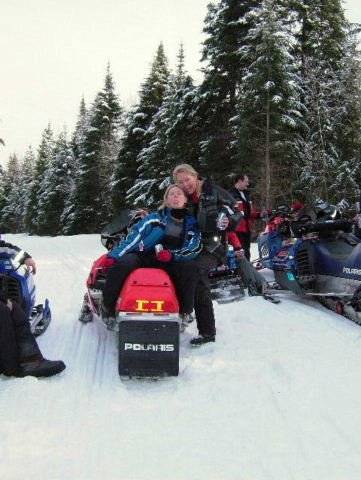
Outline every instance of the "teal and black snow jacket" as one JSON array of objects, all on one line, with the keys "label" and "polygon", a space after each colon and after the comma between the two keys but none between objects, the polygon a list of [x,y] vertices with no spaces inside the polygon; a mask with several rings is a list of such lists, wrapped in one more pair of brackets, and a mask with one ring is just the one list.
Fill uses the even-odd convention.
[{"label": "teal and black snow jacket", "polygon": [[108,256],[112,258],[118,259],[127,253],[146,252],[154,251],[155,245],[161,244],[172,252],[174,261],[180,262],[194,259],[200,252],[202,248],[201,237],[195,217],[186,214],[181,223],[181,233],[178,244],[173,245],[167,244],[168,235],[169,231],[179,229],[179,223],[172,217],[170,208],[165,208],[148,215],[140,221],[135,224],[126,238],[116,247],[109,252]]}]

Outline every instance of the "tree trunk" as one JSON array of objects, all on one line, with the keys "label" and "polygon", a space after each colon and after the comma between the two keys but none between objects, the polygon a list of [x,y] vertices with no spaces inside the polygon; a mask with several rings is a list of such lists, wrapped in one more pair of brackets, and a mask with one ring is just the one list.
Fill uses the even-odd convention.
[{"label": "tree trunk", "polygon": [[266,107],[266,133],[265,156],[265,199],[266,207],[268,210],[271,206],[271,176],[270,153],[270,103],[269,98],[267,98]]}]

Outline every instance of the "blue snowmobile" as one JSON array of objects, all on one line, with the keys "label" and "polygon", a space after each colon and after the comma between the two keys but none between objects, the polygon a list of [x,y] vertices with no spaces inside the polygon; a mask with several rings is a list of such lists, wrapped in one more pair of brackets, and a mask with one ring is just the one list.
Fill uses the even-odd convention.
[{"label": "blue snowmobile", "polygon": [[5,295],[9,299],[17,302],[28,316],[32,333],[37,337],[46,330],[51,320],[51,312],[48,299],[45,299],[44,304],[36,304],[36,298],[35,296],[36,290],[33,278],[33,275],[25,265],[17,262],[11,255],[5,253],[1,253],[0,258],[0,289]]},{"label": "blue snowmobile", "polygon": [[354,222],[344,217],[342,209],[322,202],[316,208],[300,215],[295,218],[290,208],[284,205],[275,210],[269,220],[265,232],[259,235],[258,241],[259,259],[259,267],[273,270],[277,288],[288,290],[300,296],[315,298],[327,307],[361,325],[361,239],[353,233]]}]

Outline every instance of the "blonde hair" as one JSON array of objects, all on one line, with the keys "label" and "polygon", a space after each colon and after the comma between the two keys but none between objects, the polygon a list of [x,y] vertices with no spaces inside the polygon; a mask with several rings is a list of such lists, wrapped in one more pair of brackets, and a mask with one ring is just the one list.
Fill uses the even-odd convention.
[{"label": "blonde hair", "polygon": [[198,173],[191,165],[184,163],[186,164],[181,164],[175,167],[172,174],[174,182],[175,181],[176,181],[177,174],[180,173],[187,173],[198,178]]},{"label": "blonde hair", "polygon": [[187,198],[185,194],[182,189],[182,188],[175,184],[170,184],[166,189],[163,197],[163,201],[160,207],[158,208],[163,208],[167,207],[167,198],[169,193],[171,189],[176,188],[177,188],[182,191],[182,192],[186,200]]}]

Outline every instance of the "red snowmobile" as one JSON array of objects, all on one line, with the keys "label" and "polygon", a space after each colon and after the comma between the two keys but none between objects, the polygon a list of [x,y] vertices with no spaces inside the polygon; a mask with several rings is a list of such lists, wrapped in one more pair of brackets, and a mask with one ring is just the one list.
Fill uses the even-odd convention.
[{"label": "red snowmobile", "polygon": [[[119,372],[120,376],[137,377],[177,376],[179,372],[179,339],[180,327],[179,306],[174,286],[167,273],[161,269],[149,268],[140,268],[132,272],[127,279],[121,291],[115,308],[116,314],[115,318],[103,318],[100,306],[105,279],[108,268],[113,264],[113,260],[104,255],[94,262],[87,281],[87,289],[79,318],[84,324],[96,318],[102,320],[108,329],[117,331],[119,336]],[[130,221],[131,211],[123,211],[121,218],[106,227],[102,234],[102,243],[109,248],[123,238]]]}]

